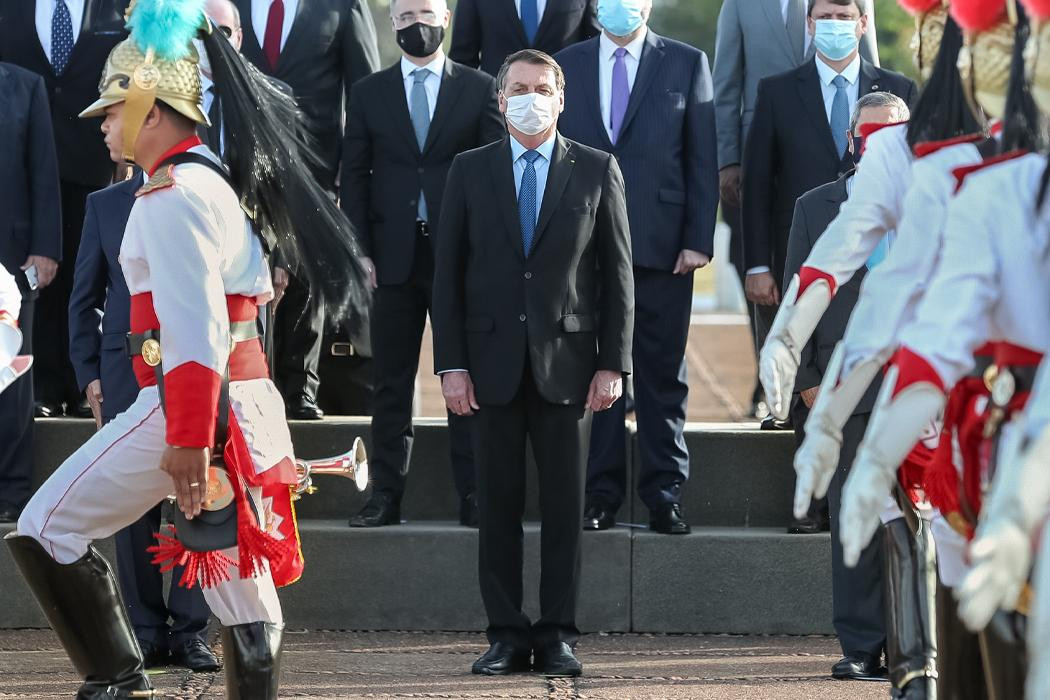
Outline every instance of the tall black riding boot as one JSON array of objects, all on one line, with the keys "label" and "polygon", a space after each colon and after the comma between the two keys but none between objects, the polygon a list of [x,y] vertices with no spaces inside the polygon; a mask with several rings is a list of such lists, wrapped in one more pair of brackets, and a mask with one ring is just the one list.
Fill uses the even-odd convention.
[{"label": "tall black riding boot", "polygon": [[884,577],[887,626],[886,656],[893,697],[911,700],[933,700],[937,698],[935,686],[937,649],[931,615],[934,611],[932,596],[935,589],[935,561],[932,555],[932,542],[928,536],[928,526],[920,520],[920,532],[914,535],[903,517],[887,523],[884,527],[884,542],[885,562]]},{"label": "tall black riding boot", "polygon": [[255,622],[223,628],[221,633],[226,681],[226,696],[228,700],[277,700],[279,683],[281,654],[282,626],[261,622]]},{"label": "tall black riding boot", "polygon": [[77,700],[111,700],[154,697],[152,687],[144,671],[142,657],[109,563],[92,547],[79,561],[66,565],[58,564],[36,540],[26,536],[10,535],[6,539],[11,555],[77,671],[85,680],[76,696]]},{"label": "tall black riding boot", "polygon": [[1025,641],[1027,618],[1014,610],[1010,612],[999,610],[979,636],[989,700],[1012,700],[1024,697],[1027,672],[1027,654]]},{"label": "tall black riding boot", "polygon": [[978,636],[967,629],[958,616],[958,605],[950,589],[939,583],[937,597],[938,676],[937,684],[938,700],[987,700],[988,696],[982,664],[982,658]]}]

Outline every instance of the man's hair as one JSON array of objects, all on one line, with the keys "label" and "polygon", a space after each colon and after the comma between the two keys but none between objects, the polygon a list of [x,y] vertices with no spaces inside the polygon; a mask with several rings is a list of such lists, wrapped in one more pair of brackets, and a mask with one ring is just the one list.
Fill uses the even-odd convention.
[{"label": "man's hair", "polygon": [[564,91],[565,85],[564,72],[558,63],[549,55],[541,51],[530,49],[526,49],[508,56],[499,71],[497,81],[500,91],[505,90],[507,75],[511,66],[519,62],[537,66],[544,66],[555,72],[556,86],[559,91]]},{"label": "man's hair", "polygon": [[196,122],[175,109],[163,101],[158,99],[155,103],[159,110],[166,115],[180,127],[186,130],[195,130],[197,126]]},{"label": "man's hair", "polygon": [[[841,6],[846,6],[853,5],[857,7],[862,16],[868,13],[867,12],[868,0],[828,0],[833,4]],[[808,0],[808,7],[807,16],[811,16],[817,0]]]},{"label": "man's hair", "polygon": [[866,108],[879,108],[888,107],[894,109],[897,115],[894,121],[899,122],[907,121],[910,117],[910,111],[905,101],[892,93],[879,91],[867,94],[858,99],[853,111],[850,122],[850,131],[855,133],[860,120],[862,110]]}]

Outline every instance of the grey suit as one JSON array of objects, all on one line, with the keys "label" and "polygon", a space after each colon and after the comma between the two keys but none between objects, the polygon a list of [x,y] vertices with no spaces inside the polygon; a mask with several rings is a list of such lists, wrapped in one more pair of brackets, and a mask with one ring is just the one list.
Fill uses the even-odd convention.
[{"label": "grey suit", "polygon": [[[867,655],[878,658],[885,646],[886,628],[883,595],[883,564],[881,527],[862,554],[857,566],[851,569],[844,565],[838,527],[842,490],[859,443],[865,432],[878,382],[875,382],[843,428],[843,439],[839,465],[828,492],[831,528],[833,591],[833,624],[845,656]],[[788,280],[796,273],[817,240],[838,213],[848,194],[848,181],[853,172],[808,192],[797,200],[789,240],[785,276]],[[806,389],[819,385],[835,344],[842,338],[857,298],[866,268],[862,268],[851,280],[840,288],[804,352],[795,389]]]}]

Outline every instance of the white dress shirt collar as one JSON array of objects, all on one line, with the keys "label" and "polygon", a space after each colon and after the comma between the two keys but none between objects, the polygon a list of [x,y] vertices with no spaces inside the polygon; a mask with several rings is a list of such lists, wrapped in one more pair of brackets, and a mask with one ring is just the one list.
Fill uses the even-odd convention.
[{"label": "white dress shirt collar", "polygon": [[407,81],[412,78],[411,74],[416,70],[421,68],[428,70],[434,75],[438,77],[443,76],[446,59],[445,55],[443,51],[439,51],[437,57],[429,63],[423,66],[418,66],[410,61],[403,55],[400,62],[403,79]]},{"label": "white dress shirt collar", "polygon": [[[251,21],[260,49],[264,46],[267,21],[272,0],[251,0]],[[284,7],[284,16],[282,24],[280,47],[283,52],[298,10],[299,0],[282,0]]]},{"label": "white dress shirt collar", "polygon": [[837,72],[821,59],[819,55],[815,56],[814,59],[821,82],[826,86],[831,86],[835,77],[841,74],[846,80],[849,85],[854,85],[858,82],[861,65],[861,59],[858,53],[850,64],[840,73]]},{"label": "white dress shirt collar", "polygon": [[[613,60],[616,50],[621,48],[602,30],[599,40],[599,56],[601,60],[607,62]],[[640,62],[645,42],[649,31],[647,27],[644,27],[641,34],[624,47],[629,55]]]},{"label": "white dress shirt collar", "polygon": [[[555,131],[549,139],[533,150],[537,151],[548,163],[551,161],[557,137],[557,131]],[[524,146],[511,134],[510,141],[513,162],[516,163],[529,149]]]}]

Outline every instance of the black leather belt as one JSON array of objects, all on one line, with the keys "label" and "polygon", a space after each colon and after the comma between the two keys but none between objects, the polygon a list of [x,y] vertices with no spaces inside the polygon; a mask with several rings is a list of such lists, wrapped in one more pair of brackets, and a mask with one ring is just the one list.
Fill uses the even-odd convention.
[{"label": "black leather belt", "polygon": [[[154,341],[159,344],[159,333],[155,331],[149,331],[140,334],[128,333],[125,342],[126,351],[129,358],[139,355],[143,355],[148,365],[155,366],[149,355],[153,352],[157,352],[156,356],[159,360],[159,347],[151,348],[147,341]],[[232,343],[248,341],[259,337],[257,320],[231,322],[229,329]]]}]

